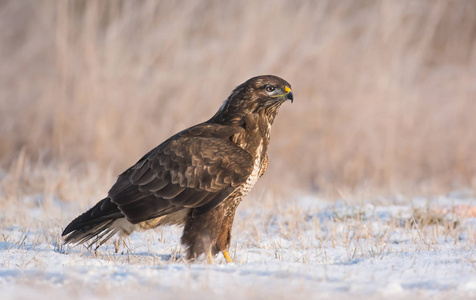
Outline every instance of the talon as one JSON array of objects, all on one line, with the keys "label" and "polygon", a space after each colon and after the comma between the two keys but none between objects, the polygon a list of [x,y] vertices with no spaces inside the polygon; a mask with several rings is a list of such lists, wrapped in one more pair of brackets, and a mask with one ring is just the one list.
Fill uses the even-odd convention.
[{"label": "talon", "polygon": [[225,251],[222,251],[224,257],[227,263],[232,263],[233,261],[230,256],[228,251],[227,250],[223,250]]}]

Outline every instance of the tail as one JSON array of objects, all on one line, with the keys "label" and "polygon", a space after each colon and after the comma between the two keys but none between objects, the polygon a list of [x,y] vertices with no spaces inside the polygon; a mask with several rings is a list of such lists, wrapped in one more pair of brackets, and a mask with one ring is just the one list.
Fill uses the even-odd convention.
[{"label": "tail", "polygon": [[78,244],[89,242],[89,247],[96,243],[100,246],[122,229],[118,221],[126,220],[116,204],[112,202],[110,198],[105,198],[97,203],[95,206],[73,220],[64,230],[62,234],[65,244],[71,243]]}]

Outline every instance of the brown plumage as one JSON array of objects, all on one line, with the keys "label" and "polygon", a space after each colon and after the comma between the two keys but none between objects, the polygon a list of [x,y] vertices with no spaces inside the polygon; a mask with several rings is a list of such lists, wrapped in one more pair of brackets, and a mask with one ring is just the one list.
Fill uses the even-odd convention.
[{"label": "brown plumage", "polygon": [[231,239],[231,230],[236,208],[266,169],[268,161],[267,153],[271,126],[281,104],[288,100],[293,100],[290,84],[276,76],[267,75],[255,77],[236,87],[214,116],[210,120],[184,130],[171,137],[145,155],[133,166],[122,173],[109,191],[108,196],[71,222],[63,232],[65,243],[98,243],[99,246],[117,233],[128,234],[137,229],[147,229],[169,224],[185,225],[181,243],[187,247],[187,259],[194,259],[204,253],[210,258],[222,250],[227,261],[231,261],[227,252]]}]

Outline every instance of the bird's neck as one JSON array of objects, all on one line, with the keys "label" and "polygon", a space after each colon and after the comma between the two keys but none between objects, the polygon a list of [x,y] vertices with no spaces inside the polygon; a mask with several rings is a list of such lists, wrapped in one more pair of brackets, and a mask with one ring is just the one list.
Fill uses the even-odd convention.
[{"label": "bird's neck", "polygon": [[259,157],[264,158],[264,155],[267,151],[268,146],[270,139],[270,133],[272,122],[274,118],[270,119],[266,113],[262,112],[258,112],[249,114],[243,119],[241,125],[245,130],[240,133],[235,135],[232,139],[238,146],[242,148],[248,152],[254,157]]},{"label": "bird's neck", "polygon": [[229,105],[226,101],[223,106],[218,111],[208,122],[228,126],[239,126],[244,128],[245,130],[234,135],[231,140],[238,146],[244,149],[254,157],[259,155],[262,159],[267,150],[270,139],[270,135],[271,127],[278,112],[279,105],[266,108],[256,109],[256,107],[247,109],[239,109],[234,106]]}]

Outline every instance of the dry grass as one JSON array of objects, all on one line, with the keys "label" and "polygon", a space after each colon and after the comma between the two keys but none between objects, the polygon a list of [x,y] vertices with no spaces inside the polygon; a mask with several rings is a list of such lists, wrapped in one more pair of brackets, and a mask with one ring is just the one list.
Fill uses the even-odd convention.
[{"label": "dry grass", "polygon": [[[279,191],[291,187],[330,192],[363,189],[437,191],[463,186],[475,187],[476,107],[476,2],[472,1],[251,1],[230,2],[200,0],[193,1],[2,1],[0,6],[0,161],[9,176],[2,176],[7,181],[19,174],[10,172],[21,159],[44,171],[46,178],[52,169],[63,168],[61,183],[68,185],[68,172],[77,172],[97,179],[101,184],[112,183],[111,174],[116,174],[133,163],[144,153],[178,130],[209,118],[236,85],[254,75],[269,73],[281,76],[291,82],[296,100],[294,104],[283,106],[273,130],[268,173],[263,179],[270,190]],[[47,189],[60,194],[61,184],[57,183],[33,188],[36,192]],[[100,173],[90,165],[99,165]]]},{"label": "dry grass", "polygon": [[[476,244],[476,232],[471,222],[453,213],[451,207],[444,212],[436,206],[410,209],[412,200],[408,199],[396,210],[386,206],[342,204],[305,208],[295,204],[288,204],[268,198],[263,204],[255,203],[240,211],[233,230],[234,241],[230,250],[235,261],[241,265],[257,260],[256,254],[261,255],[259,259],[269,260],[272,256],[279,261],[307,264],[334,264],[337,257],[344,263],[351,263],[356,259],[380,258],[397,253],[412,253],[416,256],[420,252],[441,250],[452,244],[457,249],[466,250],[474,248]],[[70,254],[88,260],[98,259],[121,265],[140,264],[144,265],[187,263],[182,256],[182,251],[179,241],[181,227],[162,227],[139,236],[133,235],[133,241],[127,239],[120,242],[119,253],[115,253],[113,241],[108,242],[95,253],[81,246],[72,247],[63,245],[60,235],[61,229],[76,212],[65,214],[60,207],[43,207],[42,203],[33,203],[21,199],[13,206],[3,208],[21,217],[15,220],[1,219],[2,240],[7,246],[2,250],[21,249],[35,252],[35,247],[49,245],[51,251]],[[31,217],[37,209],[43,214],[35,219]],[[13,210],[14,206],[29,217],[25,217]],[[334,251],[334,258],[327,257],[325,252]],[[252,251],[255,255],[250,259],[247,251]],[[217,262],[224,262],[221,257],[217,256]],[[342,256],[336,255],[335,251],[342,253]]]},{"label": "dry grass", "polygon": [[[358,259],[379,259],[401,253],[406,253],[415,258],[421,253],[441,251],[453,247],[455,251],[464,251],[472,249],[476,246],[476,233],[472,221],[451,213],[451,206],[445,213],[435,205],[424,207],[412,208],[411,199],[407,199],[396,208],[374,204],[359,205],[353,204],[328,204],[315,200],[318,205],[307,207],[300,206],[293,203],[287,204],[267,196],[241,210],[235,222],[233,233],[233,242],[230,249],[231,256],[238,265],[279,261],[315,265],[351,264]],[[43,257],[43,252],[48,255],[69,254],[62,257],[66,266],[92,263],[111,265],[150,265],[189,264],[184,258],[180,243],[181,227],[162,227],[143,233],[135,233],[119,243],[119,253],[115,251],[115,241],[111,240],[96,251],[80,246],[63,245],[60,233],[64,224],[76,213],[70,209],[66,212],[56,203],[46,207],[44,202],[36,202],[21,197],[15,204],[2,205],[2,210],[10,211],[17,219],[0,218],[0,243],[3,261],[0,261],[0,268],[13,269],[40,269],[51,265],[51,261]],[[18,262],[18,251],[25,251],[25,255]],[[225,263],[220,255],[215,258],[218,263]],[[205,263],[207,259],[203,258],[199,263]]]}]

